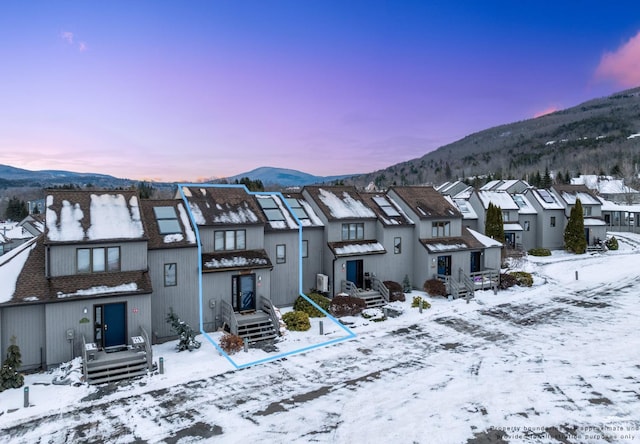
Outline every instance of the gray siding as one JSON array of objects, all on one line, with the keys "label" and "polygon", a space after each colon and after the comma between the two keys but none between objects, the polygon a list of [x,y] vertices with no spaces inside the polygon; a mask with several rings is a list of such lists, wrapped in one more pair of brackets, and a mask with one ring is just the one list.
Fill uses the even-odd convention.
[{"label": "gray siding", "polygon": [[[382,268],[377,275],[380,280],[384,281],[389,280],[401,283],[406,275],[408,275],[413,285],[413,268],[414,256],[413,251],[416,245],[414,238],[414,226],[384,226],[380,223],[378,239],[382,244],[387,252],[386,254],[381,256],[384,263]],[[401,238],[401,246],[400,253],[396,254],[394,251],[394,240],[397,236]]]},{"label": "gray siding", "polygon": [[51,277],[72,275],[77,274],[76,255],[77,248],[120,247],[120,251],[121,271],[128,271],[143,270],[147,268],[147,245],[145,240],[140,242],[109,243],[89,244],[59,245],[52,245],[49,250],[49,262],[50,273]]},{"label": "gray siding", "polygon": [[[199,312],[200,314],[198,275],[198,250],[194,247],[188,248],[174,248],[149,251],[149,272],[154,292],[152,298],[152,331],[148,333],[159,339],[175,336],[175,332],[171,331],[171,326],[165,321],[171,307],[183,321],[188,323],[195,330],[199,330]],[[164,277],[164,264],[176,263],[176,286],[165,286]],[[210,326],[204,325],[205,330],[209,330]]]},{"label": "gray siding", "polygon": [[[151,329],[151,295],[105,297],[81,300],[67,301],[60,303],[45,304],[45,314],[42,325],[46,325],[46,363],[49,368],[81,355],[82,336],[84,335],[86,342],[94,342],[93,326],[95,321],[93,313],[94,305],[100,305],[121,302],[126,302],[127,329],[126,334],[128,338],[138,335],[142,326],[150,335]],[[66,338],[66,332],[70,329],[74,330],[74,340],[69,342]],[[83,313],[86,307],[87,313]]]},{"label": "gray siding", "polygon": [[[274,305],[279,306],[288,306],[292,305],[299,294],[299,261],[300,257],[299,250],[299,230],[281,230],[279,231],[266,231],[264,239],[264,246],[273,265],[271,276],[270,294],[265,294],[265,296],[271,299]],[[285,245],[286,256],[285,257],[286,263],[277,264],[276,249],[276,245]]]},{"label": "gray siding", "polygon": [[45,348],[45,307],[41,304],[31,305],[11,307],[4,307],[0,314],[0,345],[2,352],[2,361],[5,358],[7,349],[9,345],[12,337],[16,337],[16,343],[20,348],[22,359],[22,369],[26,370],[31,369],[39,368],[43,363]]},{"label": "gray siding", "polygon": [[308,244],[308,255],[306,258],[302,257],[302,268],[303,276],[302,291],[308,293],[312,288],[316,288],[316,275],[320,273],[325,274],[323,268],[322,262],[323,258],[323,253],[326,243],[323,238],[324,233],[322,229],[314,228],[305,228],[303,231],[303,240],[307,240]]},{"label": "gray siding", "polygon": [[[522,244],[525,251],[536,247],[537,214],[519,214],[519,224],[523,227],[522,236]],[[528,221],[529,229],[527,232],[526,227]]]}]

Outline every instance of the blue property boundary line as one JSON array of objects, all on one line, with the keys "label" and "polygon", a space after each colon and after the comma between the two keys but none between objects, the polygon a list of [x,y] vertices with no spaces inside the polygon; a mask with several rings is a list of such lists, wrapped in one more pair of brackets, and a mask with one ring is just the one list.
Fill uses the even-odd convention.
[{"label": "blue property boundary line", "polygon": [[[198,276],[199,298],[199,323],[200,333],[237,369],[241,369],[256,365],[281,359],[296,354],[302,353],[355,338],[357,335],[350,329],[341,323],[308,297],[303,291],[302,241],[302,224],[289,205],[281,192],[250,192],[245,185],[221,184],[192,184],[182,183],[178,185],[178,189],[184,203],[195,232],[198,251]],[[202,255],[202,245],[198,226],[192,213],[189,202],[184,193],[183,187],[204,188],[243,188],[247,194],[254,195],[279,195],[279,197],[295,220],[298,226],[299,266],[298,287],[299,295],[307,301],[348,334],[347,336],[316,344],[265,358],[245,364],[237,364],[213,339],[204,329],[203,314]]]}]

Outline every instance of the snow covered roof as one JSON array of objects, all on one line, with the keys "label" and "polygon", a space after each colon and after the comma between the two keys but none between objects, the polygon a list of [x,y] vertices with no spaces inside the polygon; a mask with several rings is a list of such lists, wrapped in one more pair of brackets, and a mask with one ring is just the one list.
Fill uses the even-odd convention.
[{"label": "snow covered roof", "polygon": [[405,212],[394,199],[389,196],[382,193],[360,193],[361,197],[366,203],[376,214],[381,223],[388,226],[413,225],[413,222]]},{"label": "snow covered roof", "polygon": [[279,193],[261,193],[255,195],[255,196],[268,222],[270,228],[275,230],[288,229],[298,229],[299,227],[291,213],[283,202]]},{"label": "snow covered roof", "polygon": [[376,217],[374,211],[365,204],[355,187],[345,186],[310,186],[303,189],[305,190],[328,219],[372,219]]},{"label": "snow covered roof", "polygon": [[537,210],[535,208],[530,202],[528,198],[523,194],[513,194],[512,197],[514,201],[519,207],[519,214],[537,214]]},{"label": "snow covered roof", "polygon": [[0,282],[3,282],[0,286],[0,304],[11,301],[16,288],[18,278],[31,252],[37,246],[36,238],[23,244],[4,255],[0,257]]},{"label": "snow covered roof", "polygon": [[481,249],[485,247],[485,244],[477,237],[471,234],[471,230],[463,226],[462,231],[462,236],[458,237],[452,237],[430,238],[420,239],[420,243],[431,253],[437,253],[451,251],[456,251],[472,249]]},{"label": "snow covered roof", "polygon": [[518,223],[510,222],[506,222],[508,223],[503,223],[503,228],[505,232],[510,231],[523,231],[523,230],[522,226]]},{"label": "snow covered roof", "polygon": [[637,205],[622,205],[600,198],[602,204],[601,209],[604,213],[605,211],[609,212],[620,211],[625,212],[636,213],[640,213],[640,205],[636,204]]},{"label": "snow covered roof", "polygon": [[203,272],[214,272],[235,270],[248,269],[272,268],[272,264],[265,250],[260,250],[229,251],[216,253],[206,253],[202,255]]},{"label": "snow covered roof", "polygon": [[478,242],[482,243],[484,247],[502,247],[502,243],[491,238],[474,230],[467,228],[468,231]]},{"label": "snow covered roof", "polygon": [[354,256],[376,254],[382,254],[386,253],[384,246],[375,240],[355,241],[334,242],[330,242],[329,246],[335,257]]},{"label": "snow covered roof", "polygon": [[582,205],[600,205],[601,203],[599,199],[594,195],[591,192],[585,185],[555,185],[551,188],[569,205],[574,205],[577,199],[579,198]]},{"label": "snow covered roof", "polygon": [[3,237],[7,242],[11,240],[18,239],[27,239],[35,236],[28,230],[23,227],[21,223],[11,222],[7,222],[0,224],[0,243]]},{"label": "snow covered roof", "polygon": [[532,196],[535,201],[545,210],[564,210],[564,206],[557,199],[554,194],[545,189],[532,189],[525,195]]},{"label": "snow covered roof", "polygon": [[176,247],[195,246],[196,242],[195,232],[192,226],[183,201],[175,199],[157,200],[150,200],[146,199],[141,201],[141,207],[149,239],[147,248],[151,249],[172,248]]},{"label": "snow covered roof", "polygon": [[453,203],[448,200],[431,186],[409,186],[405,187],[392,187],[388,193],[392,198],[396,196],[406,204],[419,219],[450,218],[460,218],[461,214]]},{"label": "snow covered roof", "polygon": [[48,242],[78,242],[88,240],[104,240],[141,239],[145,238],[145,232],[141,218],[137,193],[129,190],[115,191],[57,190],[48,190],[46,198],[46,227],[45,234]]},{"label": "snow covered roof", "polygon": [[605,226],[606,222],[602,219],[598,218],[593,218],[585,217],[584,220],[584,226]]},{"label": "snow covered roof", "polygon": [[483,191],[481,190],[477,192],[485,210],[488,209],[490,203],[501,208],[501,210],[519,210],[519,207],[510,194],[505,191]]},{"label": "snow covered roof", "polygon": [[302,194],[297,192],[295,193],[285,193],[284,196],[287,203],[292,210],[294,215],[297,217],[303,227],[320,227],[324,226],[321,220],[308,202],[304,198]]},{"label": "snow covered roof", "polygon": [[471,220],[478,219],[478,216],[472,205],[471,205],[467,199],[459,198],[451,198],[451,196],[445,196],[446,199],[451,203],[456,206],[456,207],[460,212],[465,220]]},{"label": "snow covered roof", "polygon": [[268,222],[254,196],[241,186],[192,187],[183,186],[182,189],[188,202],[196,223],[200,225],[237,225],[264,224]]}]

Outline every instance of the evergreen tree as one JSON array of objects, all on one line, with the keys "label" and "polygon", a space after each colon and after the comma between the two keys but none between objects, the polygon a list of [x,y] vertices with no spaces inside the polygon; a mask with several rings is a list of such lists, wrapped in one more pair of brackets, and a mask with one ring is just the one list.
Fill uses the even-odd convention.
[{"label": "evergreen tree", "polygon": [[503,224],[502,211],[500,207],[492,204],[494,203],[490,203],[486,213],[485,228],[485,235],[489,237],[502,243],[504,243],[505,239],[504,228]]},{"label": "evergreen tree", "polygon": [[240,180],[236,179],[235,182],[237,184],[241,184],[246,186],[249,191],[264,191],[264,186],[261,180],[257,179],[256,180],[252,180],[248,177],[242,177]]},{"label": "evergreen tree", "polygon": [[25,218],[29,214],[28,209],[26,202],[21,200],[16,197],[9,198],[8,204],[5,215],[5,218],[16,222],[20,221]]},{"label": "evergreen tree", "polygon": [[580,199],[576,199],[576,204],[571,208],[570,216],[565,229],[564,236],[565,250],[578,254],[585,254],[587,245],[584,229],[584,220],[583,211]]},{"label": "evergreen tree", "polygon": [[6,358],[0,370],[0,392],[12,388],[18,388],[23,386],[24,382],[24,376],[17,371],[22,364],[20,348],[16,344],[16,340],[15,336],[10,339],[11,344],[8,348]]},{"label": "evergreen tree", "polygon": [[171,324],[172,329],[179,335],[179,342],[177,345],[178,351],[198,349],[201,345],[201,343],[195,339],[196,334],[192,328],[186,323],[182,321],[171,307],[170,311],[166,318],[166,321]]},{"label": "evergreen tree", "polygon": [[547,189],[551,187],[553,183],[548,167],[545,167],[545,170],[544,175],[541,179],[540,189],[541,188]]},{"label": "evergreen tree", "polygon": [[406,293],[411,293],[412,289],[412,287],[408,274],[405,274],[402,285],[403,285],[403,292]]},{"label": "evergreen tree", "polygon": [[138,182],[137,186],[136,187],[141,199],[149,199],[152,197],[156,190],[151,184],[145,181],[141,182]]}]

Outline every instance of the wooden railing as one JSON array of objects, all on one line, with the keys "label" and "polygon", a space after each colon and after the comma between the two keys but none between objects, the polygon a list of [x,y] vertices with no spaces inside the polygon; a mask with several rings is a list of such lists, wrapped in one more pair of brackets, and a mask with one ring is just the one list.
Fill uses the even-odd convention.
[{"label": "wooden railing", "polygon": [[388,288],[384,285],[384,283],[374,276],[373,278],[372,276],[372,285],[373,289],[379,292],[387,303],[389,302],[389,292]]},{"label": "wooden railing", "polygon": [[238,325],[237,321],[233,307],[229,303],[225,301],[221,301],[221,311],[223,323],[227,325],[229,329],[232,334],[237,335],[238,333]]},{"label": "wooden railing", "polygon": [[152,371],[153,369],[152,352],[152,347],[149,338],[149,336],[146,331],[141,325],[140,327],[140,336],[142,336],[144,340],[144,344],[147,364],[148,371]]},{"label": "wooden railing", "polygon": [[470,273],[470,279],[473,281],[475,290],[485,290],[494,288],[498,286],[499,282],[499,271],[492,269],[487,269],[483,271]]},{"label": "wooden railing", "polygon": [[352,282],[347,280],[343,280],[341,283],[341,291],[350,295],[350,296],[357,297],[358,295],[358,289],[355,283]]},{"label": "wooden railing", "polygon": [[86,341],[84,335],[82,335],[82,358],[83,366],[84,382],[88,381],[87,359]]},{"label": "wooden railing", "polygon": [[266,312],[270,317],[274,327],[275,331],[279,334],[280,330],[280,322],[276,312],[275,308],[270,300],[263,296],[259,296],[259,299],[262,310]]}]

